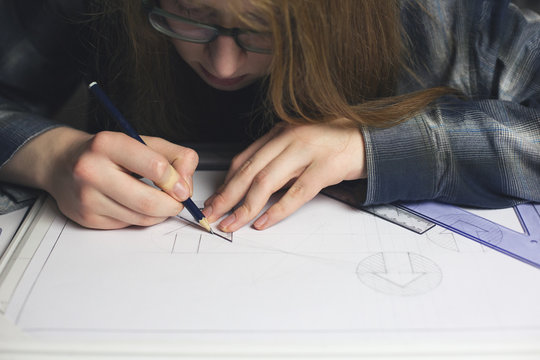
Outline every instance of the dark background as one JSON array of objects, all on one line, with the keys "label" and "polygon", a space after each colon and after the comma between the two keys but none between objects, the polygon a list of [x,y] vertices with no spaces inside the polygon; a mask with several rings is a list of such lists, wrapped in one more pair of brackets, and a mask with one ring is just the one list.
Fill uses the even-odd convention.
[{"label": "dark background", "polygon": [[[69,124],[77,128],[82,129],[86,128],[85,123],[86,105],[88,92],[86,85],[82,84],[80,88],[76,91],[72,97],[58,113],[55,117],[55,119],[63,123]],[[540,0],[516,0],[511,1],[522,8],[525,8],[533,10],[540,14]]]}]

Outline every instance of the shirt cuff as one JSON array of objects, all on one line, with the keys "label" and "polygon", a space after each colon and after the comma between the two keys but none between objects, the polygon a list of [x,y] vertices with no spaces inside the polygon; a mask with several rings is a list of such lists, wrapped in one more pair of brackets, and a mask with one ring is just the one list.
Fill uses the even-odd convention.
[{"label": "shirt cuff", "polygon": [[382,204],[402,200],[409,201],[431,199],[436,197],[438,187],[437,182],[441,170],[437,168],[437,163],[444,163],[437,158],[445,155],[437,150],[435,132],[430,132],[428,118],[424,113],[394,126],[387,128],[364,128],[363,133],[365,142],[367,174],[367,191],[364,205]]},{"label": "shirt cuff", "polygon": [[0,167],[10,160],[17,151],[30,140],[36,136],[46,131],[56,127],[61,126],[61,124],[55,123],[35,114],[16,111],[5,111],[0,110]]},{"label": "shirt cuff", "polygon": [[32,204],[39,195],[43,193],[42,191],[35,189],[28,188],[0,182],[0,215],[8,213],[30,205]]}]

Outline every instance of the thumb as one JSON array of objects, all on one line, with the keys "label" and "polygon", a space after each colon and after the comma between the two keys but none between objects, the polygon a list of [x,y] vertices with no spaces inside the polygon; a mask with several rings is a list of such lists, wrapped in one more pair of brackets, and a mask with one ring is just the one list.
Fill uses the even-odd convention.
[{"label": "thumb", "polygon": [[181,202],[185,200],[192,195],[190,184],[184,179],[183,179],[173,167],[173,166],[169,164],[161,179],[155,182],[156,185],[168,194],[177,200]]}]

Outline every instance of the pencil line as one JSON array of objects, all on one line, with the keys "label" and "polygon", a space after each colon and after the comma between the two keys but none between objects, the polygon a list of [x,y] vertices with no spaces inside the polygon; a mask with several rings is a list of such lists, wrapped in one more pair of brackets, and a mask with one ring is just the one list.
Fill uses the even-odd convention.
[{"label": "pencil line", "polygon": [[202,240],[202,235],[199,235],[199,240],[197,250],[197,255],[199,252]]},{"label": "pencil line", "polygon": [[176,243],[178,234],[176,232],[172,248],[171,253],[172,255],[174,252]]}]

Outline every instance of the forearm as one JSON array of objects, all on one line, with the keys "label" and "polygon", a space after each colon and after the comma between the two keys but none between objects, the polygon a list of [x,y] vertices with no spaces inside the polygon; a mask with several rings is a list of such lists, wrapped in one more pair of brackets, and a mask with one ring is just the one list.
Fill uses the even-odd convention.
[{"label": "forearm", "polygon": [[78,130],[66,127],[53,127],[42,132],[31,138],[22,145],[0,169],[0,181],[46,190],[50,191],[56,172],[66,167],[59,167],[57,164],[65,162],[70,154],[75,151],[74,147],[81,142],[81,140],[88,139],[90,135]]},{"label": "forearm", "polygon": [[504,207],[527,201],[540,201],[540,111],[513,103],[493,100],[467,101],[454,99],[443,102],[432,110],[390,129],[373,129],[365,131],[368,178],[368,188],[366,204],[384,203],[402,200],[438,200],[451,203],[485,207]]},{"label": "forearm", "polygon": [[399,92],[403,93],[441,85],[449,86],[460,91],[465,99],[446,97],[417,116],[389,129],[365,129],[368,182],[365,205],[405,200],[433,200],[484,207],[504,207],[527,201],[540,201],[540,72],[540,48],[538,38],[540,31],[540,18],[526,17],[506,1],[433,0],[426,12],[417,13],[424,19],[418,20],[415,13],[407,13],[405,26],[413,42],[411,52],[419,57],[411,60],[414,73],[418,78],[407,75],[400,81]]}]

